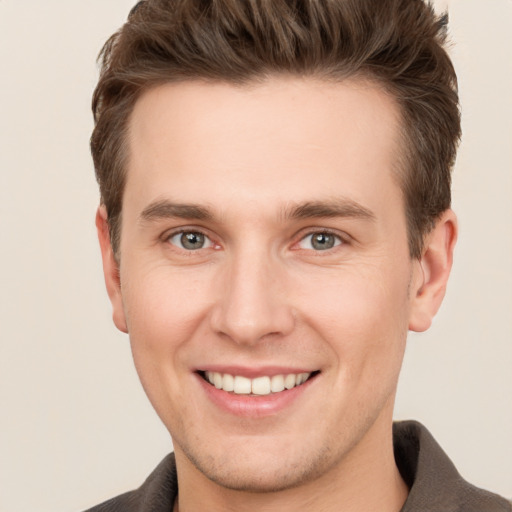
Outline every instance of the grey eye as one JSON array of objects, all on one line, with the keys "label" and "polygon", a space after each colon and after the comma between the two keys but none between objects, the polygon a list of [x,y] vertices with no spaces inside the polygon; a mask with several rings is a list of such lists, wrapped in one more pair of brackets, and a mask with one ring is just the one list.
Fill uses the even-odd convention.
[{"label": "grey eye", "polygon": [[190,232],[180,232],[176,234],[169,238],[169,242],[174,245],[180,248],[185,250],[192,251],[210,247],[213,245],[210,239],[202,233],[198,232],[188,231]]},{"label": "grey eye", "polygon": [[303,238],[298,245],[303,249],[311,249],[317,251],[327,250],[332,248],[342,243],[341,239],[337,236],[330,233],[322,232],[318,232],[316,233],[312,233]]}]

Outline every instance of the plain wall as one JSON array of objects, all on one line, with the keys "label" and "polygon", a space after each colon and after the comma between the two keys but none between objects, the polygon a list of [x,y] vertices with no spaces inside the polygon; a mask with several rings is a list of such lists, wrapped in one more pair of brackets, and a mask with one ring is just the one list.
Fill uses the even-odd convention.
[{"label": "plain wall", "polygon": [[[110,307],[104,287],[94,226],[98,194],[87,144],[92,127],[89,101],[97,76],[95,58],[104,40],[126,19],[132,0],[0,0],[0,240],[0,510],[12,512],[44,512],[77,511],[138,485],[171,447],[170,439],[144,395],[133,367],[127,338],[115,330],[110,317]],[[450,0],[449,4],[454,58],[460,80],[464,136],[454,176],[454,207],[460,218],[460,235],[453,274],[444,306],[429,333],[410,336],[396,408],[397,419],[414,418],[424,422],[469,481],[512,498],[512,30],[512,4],[511,0]]]}]

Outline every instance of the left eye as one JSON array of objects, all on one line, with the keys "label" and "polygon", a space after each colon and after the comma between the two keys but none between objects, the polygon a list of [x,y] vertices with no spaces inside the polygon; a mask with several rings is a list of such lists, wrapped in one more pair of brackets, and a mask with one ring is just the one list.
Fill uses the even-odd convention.
[{"label": "left eye", "polygon": [[192,251],[211,247],[213,244],[211,240],[207,236],[199,232],[189,231],[187,232],[180,232],[175,234],[168,239],[170,243],[180,248],[188,251]]},{"label": "left eye", "polygon": [[315,232],[317,233],[312,233],[303,238],[299,243],[299,247],[302,249],[310,249],[317,251],[321,251],[330,249],[341,244],[342,240],[337,236],[331,233],[323,232]]}]

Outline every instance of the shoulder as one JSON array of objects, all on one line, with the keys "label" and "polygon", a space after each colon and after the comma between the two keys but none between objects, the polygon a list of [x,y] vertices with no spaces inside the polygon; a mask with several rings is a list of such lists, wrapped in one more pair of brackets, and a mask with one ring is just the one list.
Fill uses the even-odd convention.
[{"label": "shoulder", "polygon": [[463,479],[452,462],[435,440],[428,430],[418,422],[409,421],[396,423],[393,427],[395,459],[402,477],[410,489],[410,493],[401,512],[431,511],[456,512],[512,512],[510,502],[495,494],[472,485]]},{"label": "shoulder", "polygon": [[139,500],[137,494],[137,490],[128,492],[104,502],[98,505],[86,510],[85,512],[127,512],[136,511],[138,507]]},{"label": "shoulder", "polygon": [[177,482],[176,467],[174,455],[172,453],[165,457],[139,488],[118,496],[89,509],[84,512],[167,512],[171,510],[177,493]]}]

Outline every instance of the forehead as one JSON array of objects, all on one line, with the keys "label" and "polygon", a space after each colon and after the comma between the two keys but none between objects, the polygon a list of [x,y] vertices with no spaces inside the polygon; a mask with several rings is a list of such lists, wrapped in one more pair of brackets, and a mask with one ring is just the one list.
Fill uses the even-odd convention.
[{"label": "forehead", "polygon": [[329,82],[307,78],[276,77],[259,84],[239,86],[224,83],[186,82],[161,85],[146,92],[137,102],[130,120],[128,172],[125,200],[140,209],[146,204],[168,194],[182,201],[222,205],[226,207],[238,198],[241,205],[270,206],[286,200],[298,202],[323,199],[327,196],[342,195],[361,203],[393,193],[399,194],[394,177],[398,150],[399,112],[392,98],[374,84],[362,81]]}]

